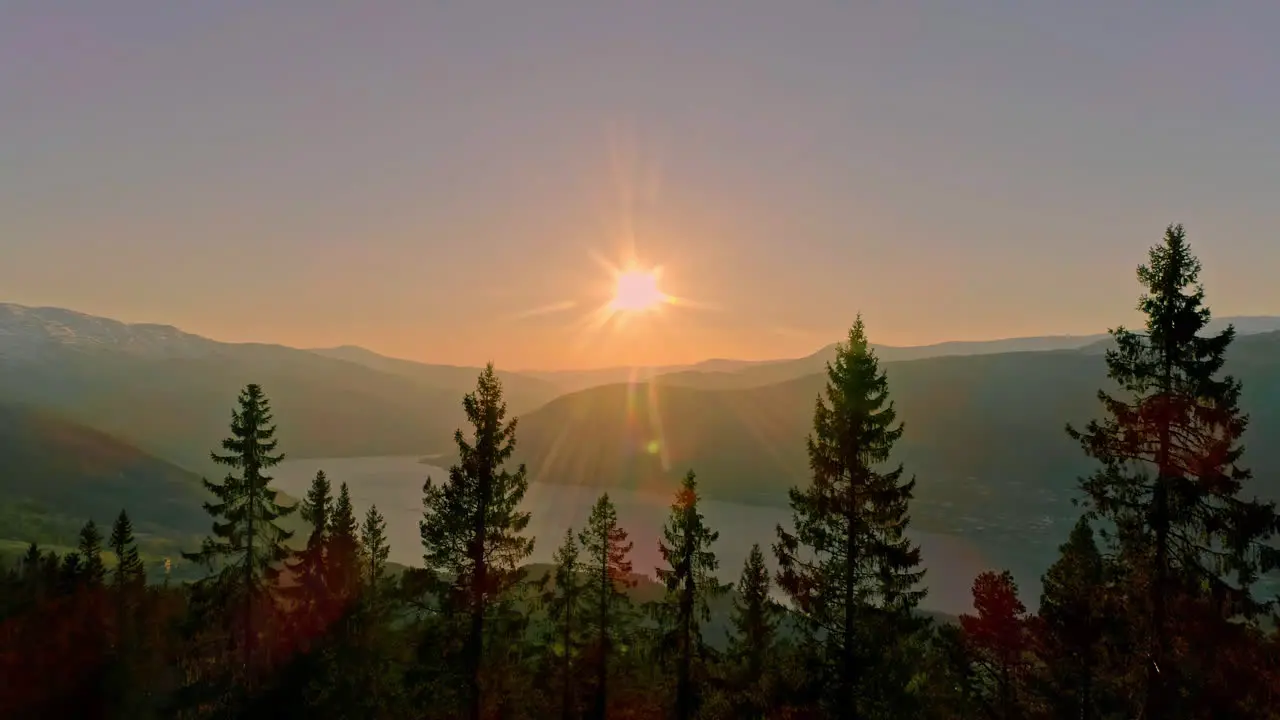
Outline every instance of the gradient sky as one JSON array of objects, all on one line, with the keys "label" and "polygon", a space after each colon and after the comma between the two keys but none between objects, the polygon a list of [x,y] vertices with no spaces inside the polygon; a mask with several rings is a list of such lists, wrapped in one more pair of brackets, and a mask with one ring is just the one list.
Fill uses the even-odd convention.
[{"label": "gradient sky", "polygon": [[[1216,314],[1280,314],[1280,243],[1276,220],[1280,189],[1280,2],[955,0],[883,2],[343,1],[2,0],[0,9],[0,300],[71,308],[130,321],[162,322],[219,339],[321,346],[349,343],[424,361],[546,368],[801,355],[840,337],[860,309],[873,341],[890,344],[1097,331],[1134,319],[1135,268],[1169,222],[1185,222]],[[582,331],[583,314],[607,300],[608,277],[590,253],[618,262],[630,236],[640,261],[665,266],[664,290],[709,306],[675,311],[615,333]],[[531,316],[525,311],[570,303],[571,309]]]}]

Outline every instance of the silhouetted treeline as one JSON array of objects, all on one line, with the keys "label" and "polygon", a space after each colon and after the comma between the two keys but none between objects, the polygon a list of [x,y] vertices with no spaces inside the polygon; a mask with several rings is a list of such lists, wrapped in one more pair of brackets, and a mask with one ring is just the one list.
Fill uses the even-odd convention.
[{"label": "silhouetted treeline", "polygon": [[[1220,371],[1234,331],[1203,335],[1209,315],[1181,226],[1172,226],[1138,272],[1145,329],[1113,331],[1118,346],[1105,357],[1115,390],[1101,393],[1099,419],[1068,431],[1099,469],[1081,482],[1081,516],[1046,576],[1033,614],[1009,572],[987,571],[973,581],[974,612],[955,625],[933,625],[918,612],[927,580],[918,549],[907,536],[915,479],[887,462],[905,429],[896,417],[889,386],[858,319],[837,351],[808,439],[812,481],[791,490],[792,526],[778,527],[771,547],[754,546],[735,584],[720,581],[738,568],[719,568],[693,471],[679,485],[661,536],[657,599],[638,599],[629,538],[607,493],[600,496],[584,526],[541,541],[559,542],[550,572],[530,576],[526,469],[507,467],[518,436],[491,365],[463,401],[468,426],[455,435],[459,459],[446,476],[425,481],[421,527],[423,568],[390,569],[384,520],[375,506],[357,518],[346,486],[318,473],[300,505],[281,505],[268,473],[281,459],[267,395],[255,384],[243,389],[227,435],[212,456],[228,473],[208,486],[211,533],[186,559],[207,569],[204,579],[183,585],[145,576],[127,513],[121,510],[106,538],[92,521],[83,528],[77,550],[60,556],[34,546],[0,578],[0,717],[11,718],[834,718],[1149,719],[1280,718],[1280,643],[1273,601],[1253,589],[1260,576],[1280,566],[1276,506],[1256,500],[1239,441],[1248,421],[1238,409],[1240,384]],[[728,638],[708,638],[712,609],[728,599]],[[293,539],[280,521],[296,511],[308,523],[309,536]],[[765,564],[770,551],[779,565],[775,576]]]}]

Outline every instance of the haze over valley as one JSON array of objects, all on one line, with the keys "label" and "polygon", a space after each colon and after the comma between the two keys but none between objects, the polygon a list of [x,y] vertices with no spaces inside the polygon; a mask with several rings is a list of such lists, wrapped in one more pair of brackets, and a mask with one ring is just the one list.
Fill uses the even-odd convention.
[{"label": "haze over valley", "polygon": [[[0,399],[13,443],[36,455],[6,455],[10,526],[0,533],[12,553],[21,548],[25,528],[38,516],[47,536],[69,544],[78,525],[126,499],[155,548],[175,560],[180,544],[204,532],[207,521],[198,506],[198,475],[217,476],[207,453],[227,422],[227,399],[253,377],[270,390],[286,461],[277,472],[281,490],[299,499],[317,468],[350,485],[359,509],[375,502],[387,516],[395,563],[421,564],[417,535],[422,482],[455,461],[451,434],[466,421],[460,403],[481,369],[392,359],[355,347],[308,350],[277,345],[225,343],[160,325],[130,325],[69,310],[0,304]],[[771,544],[776,524],[788,524],[787,490],[807,483],[805,443],[833,344],[802,358],[747,362],[716,360],[701,365],[569,372],[498,372],[519,431],[514,462],[526,462],[534,485],[525,503],[532,512],[536,562],[549,562],[554,539],[568,524],[579,525],[600,490],[618,501],[620,522],[637,538],[636,572],[652,573],[659,522],[683,473],[693,468],[723,535],[717,547],[728,580],[752,543]],[[1066,422],[1081,424],[1098,413],[1094,392],[1107,384],[1101,353],[1109,341],[1101,334],[878,348],[907,431],[894,454],[918,480],[911,531],[922,539],[931,592],[927,607],[956,614],[968,607],[971,578],[984,569],[1009,568],[1032,597],[1077,513],[1077,480],[1092,467],[1062,430]],[[1280,447],[1264,439],[1280,436],[1280,317],[1216,318],[1211,330],[1234,323],[1242,333],[1229,354],[1228,370],[1245,381],[1244,407],[1253,419],[1245,439],[1263,497],[1280,498]],[[34,437],[56,458],[76,447],[83,463],[75,471],[40,459]]]},{"label": "haze over valley", "polygon": [[1280,248],[1275,223],[1280,186],[1280,2],[858,2],[542,0],[504,2],[0,1],[0,720],[1280,720]]}]

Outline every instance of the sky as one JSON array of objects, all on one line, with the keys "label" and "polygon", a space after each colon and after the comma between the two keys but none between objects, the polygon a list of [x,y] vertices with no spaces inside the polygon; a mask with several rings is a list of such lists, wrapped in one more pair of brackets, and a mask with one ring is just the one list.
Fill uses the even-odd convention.
[{"label": "sky", "polygon": [[[1280,314],[1280,244],[1274,219],[1280,181],[1280,2],[962,0],[876,2],[381,1],[4,0],[0,5],[0,301],[64,307],[133,322],[160,322],[221,340],[273,342],[304,347],[350,344],[421,361],[544,369],[799,356],[841,338],[860,311],[872,342],[899,345],[1031,335],[1092,333],[1135,320],[1136,267],[1170,222],[1182,222],[1203,265],[1208,302],[1218,315]],[[662,266],[662,290],[691,302],[599,329],[588,320],[609,299],[611,278],[601,261],[620,264],[633,255],[642,267]]]}]

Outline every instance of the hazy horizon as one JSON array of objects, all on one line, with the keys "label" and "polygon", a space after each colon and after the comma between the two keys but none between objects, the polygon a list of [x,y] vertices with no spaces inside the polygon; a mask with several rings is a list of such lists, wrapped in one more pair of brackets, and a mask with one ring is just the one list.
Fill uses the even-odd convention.
[{"label": "hazy horizon", "polygon": [[[392,354],[373,347],[347,342],[324,346],[299,346],[271,340],[234,340],[207,335],[167,321],[134,321],[103,315],[77,308],[46,305],[35,305],[0,299],[0,305],[10,304],[35,310],[51,310],[66,311],[85,316],[122,322],[128,325],[169,327],[216,342],[230,344],[273,345],[308,351],[329,351],[347,348],[374,353],[388,358],[432,365],[464,367],[483,367],[490,359],[478,359],[471,362],[442,362],[429,357],[412,357]],[[770,352],[772,345],[759,345],[757,355],[729,357],[723,356],[699,357],[684,362],[624,365],[533,366],[495,363],[496,367],[509,372],[543,374],[607,371],[629,368],[644,370],[693,366],[701,363],[730,362],[764,363],[797,359],[810,356],[844,339],[845,331],[841,331],[820,344],[796,354],[782,355]],[[899,349],[923,348],[956,344],[975,344],[1057,338],[1089,338],[1107,334],[1111,328],[1102,328],[1093,332],[1077,333],[1036,333],[1028,335],[979,338],[954,338],[912,345],[893,345],[874,341],[875,346]],[[1280,319],[1280,313],[1271,315],[1227,316],[1214,314],[1214,320],[1261,320]],[[1236,328],[1247,333],[1255,330]]]},{"label": "hazy horizon", "polygon": [[[471,366],[490,358],[502,367],[565,368],[687,364],[706,358],[799,357],[840,338],[860,310],[874,343],[898,346],[1050,334],[1089,335],[1136,317],[1133,270],[1169,223],[1182,222],[1204,266],[1208,302],[1218,316],[1280,313],[1272,205],[1280,180],[1280,91],[1274,83],[1280,52],[1267,31],[1280,24],[1280,5],[1245,0],[1223,7],[1091,1],[1050,6],[940,0],[887,6],[785,8],[760,0],[725,7],[556,1],[491,10],[467,4],[228,2],[198,7],[148,0],[57,4],[20,0],[0,10],[1,212],[8,222],[0,282],[16,303],[73,308],[126,321],[167,323],[214,339],[322,347],[351,343],[394,357]],[[618,330],[589,328],[587,314],[609,301],[611,278],[599,261],[621,264],[632,250],[643,266],[662,266],[662,291],[692,301]]]}]

